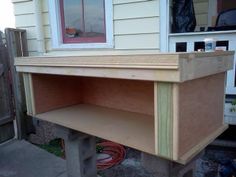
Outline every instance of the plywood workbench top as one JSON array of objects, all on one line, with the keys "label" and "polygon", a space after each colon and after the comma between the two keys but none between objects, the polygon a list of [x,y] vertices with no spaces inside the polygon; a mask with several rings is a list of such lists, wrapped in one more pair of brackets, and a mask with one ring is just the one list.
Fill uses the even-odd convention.
[{"label": "plywood workbench top", "polygon": [[35,57],[15,58],[15,64],[18,72],[23,72],[68,75],[97,77],[116,78],[157,81],[176,82],[182,82],[222,72],[231,69],[233,63],[232,56],[235,52],[215,52],[207,53],[203,52],[187,53],[149,54],[140,54],[136,55],[132,54],[124,54],[114,55],[105,53],[102,55],[95,54],[88,56],[83,55],[79,56],[49,56]]},{"label": "plywood workbench top", "polygon": [[83,56],[52,56],[16,58],[15,63],[17,71],[23,73],[25,91],[27,107],[27,113],[31,116],[82,132],[115,142],[164,158],[182,163],[186,163],[218,136],[227,128],[223,121],[226,71],[233,68],[233,58],[234,52],[217,52],[213,53],[185,53],[163,54],[121,54],[117,55],[110,54]]}]

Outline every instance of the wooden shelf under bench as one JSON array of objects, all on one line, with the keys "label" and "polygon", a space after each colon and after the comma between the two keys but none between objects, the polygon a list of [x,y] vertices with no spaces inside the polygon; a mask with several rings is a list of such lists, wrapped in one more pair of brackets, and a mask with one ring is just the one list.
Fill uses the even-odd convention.
[{"label": "wooden shelf under bench", "polygon": [[36,114],[35,117],[44,120],[68,127],[75,130],[79,130],[88,134],[95,135],[102,138],[120,143],[149,153],[155,154],[154,131],[154,118],[153,116],[137,113],[109,108],[98,106],[86,104],[80,104],[47,112],[46,113]]},{"label": "wooden shelf under bench", "polygon": [[19,72],[23,72],[28,114],[38,118],[44,120],[122,144],[151,154],[182,163],[187,162],[225,130],[228,126],[223,123],[224,92],[226,71],[232,68],[233,62],[233,52],[221,52],[219,53],[196,53],[125,55],[106,55],[62,57],[32,57],[16,59],[16,68]]}]

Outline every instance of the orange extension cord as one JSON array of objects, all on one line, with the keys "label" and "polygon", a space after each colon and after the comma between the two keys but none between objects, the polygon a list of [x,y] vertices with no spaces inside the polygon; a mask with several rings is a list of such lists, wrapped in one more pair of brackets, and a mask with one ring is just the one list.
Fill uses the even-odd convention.
[{"label": "orange extension cord", "polygon": [[102,159],[97,160],[97,169],[100,170],[104,170],[114,166],[117,165],[122,162],[125,157],[126,153],[125,149],[122,145],[108,141],[107,141],[96,144],[101,147],[102,147],[103,150],[102,151],[103,154],[108,154],[109,156],[109,157]]}]

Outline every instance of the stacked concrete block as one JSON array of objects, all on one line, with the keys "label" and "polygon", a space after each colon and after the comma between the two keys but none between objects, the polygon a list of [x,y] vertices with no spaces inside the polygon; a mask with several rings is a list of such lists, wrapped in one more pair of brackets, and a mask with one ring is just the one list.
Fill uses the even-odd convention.
[{"label": "stacked concrete block", "polygon": [[65,143],[66,160],[68,177],[97,177],[96,160],[96,144],[95,137],[82,133],[63,127],[59,126],[56,126],[56,135],[61,138],[64,139]]},{"label": "stacked concrete block", "polygon": [[191,161],[184,165],[177,163],[164,159],[148,154],[144,153],[142,153],[141,158],[141,163],[144,168],[155,177],[194,177],[197,159],[199,159],[203,154],[203,152],[202,152],[199,154],[193,159]]}]

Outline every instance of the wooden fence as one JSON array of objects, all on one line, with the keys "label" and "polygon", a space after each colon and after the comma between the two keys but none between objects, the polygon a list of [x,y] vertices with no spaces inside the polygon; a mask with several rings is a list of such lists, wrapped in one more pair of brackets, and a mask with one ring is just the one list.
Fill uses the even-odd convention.
[{"label": "wooden fence", "polygon": [[[16,72],[14,65],[14,57],[28,56],[26,32],[25,30],[7,28],[5,31],[5,39],[0,38],[0,95],[0,143],[15,136],[20,139],[26,138],[28,132],[32,127],[31,123],[31,119],[26,115],[26,105],[25,100],[23,80],[22,75]],[[14,128],[13,123],[15,119],[15,130],[16,136],[14,133]]]}]

